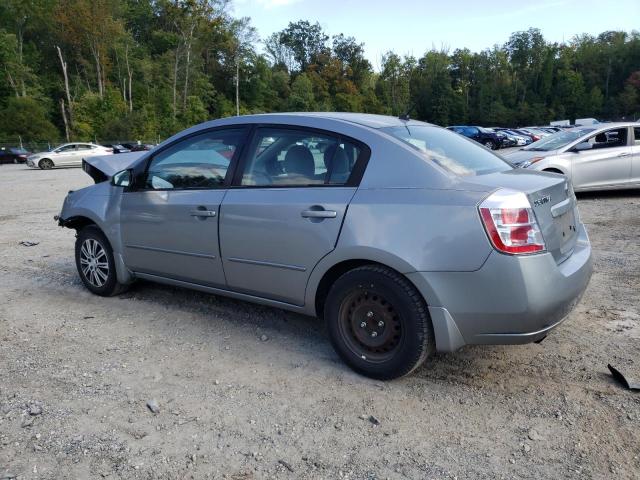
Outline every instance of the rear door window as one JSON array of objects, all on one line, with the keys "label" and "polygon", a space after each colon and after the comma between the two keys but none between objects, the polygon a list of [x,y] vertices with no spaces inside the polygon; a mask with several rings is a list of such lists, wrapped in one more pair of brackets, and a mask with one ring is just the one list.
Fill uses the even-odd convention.
[{"label": "rear door window", "polygon": [[277,187],[290,186],[300,187],[305,186],[338,185],[346,184],[362,151],[361,147],[352,142],[340,137],[297,128],[259,128],[256,132],[252,148],[249,152],[240,182],[241,186],[273,186]]}]

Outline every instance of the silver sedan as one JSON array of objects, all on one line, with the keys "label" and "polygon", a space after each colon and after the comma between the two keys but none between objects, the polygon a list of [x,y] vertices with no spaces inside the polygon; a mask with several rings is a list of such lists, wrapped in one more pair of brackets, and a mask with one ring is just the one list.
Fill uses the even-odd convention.
[{"label": "silver sedan", "polygon": [[575,197],[564,176],[517,169],[489,150],[453,132],[425,123],[383,116],[337,113],[307,113],[243,116],[207,122],[177,134],[149,152],[87,159],[82,166],[97,184],[68,194],[57,219],[60,225],[77,230],[75,253],[77,271],[87,289],[100,296],[115,295],[139,278],[255,302],[324,318],[336,353],[356,371],[375,378],[390,379],[410,373],[437,351],[452,352],[468,344],[518,344],[541,340],[562,321],[584,292],[591,274],[591,248],[584,226],[580,223]]},{"label": "silver sedan", "polygon": [[628,189],[640,187],[640,123],[607,123],[565,130],[547,137],[505,157],[514,166],[528,169],[561,173],[570,179],[575,191],[603,190],[608,189]]}]

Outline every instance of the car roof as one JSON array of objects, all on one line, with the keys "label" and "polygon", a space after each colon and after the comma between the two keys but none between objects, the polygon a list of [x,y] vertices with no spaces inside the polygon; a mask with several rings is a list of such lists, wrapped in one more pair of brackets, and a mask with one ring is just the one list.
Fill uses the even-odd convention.
[{"label": "car roof", "polygon": [[360,113],[338,112],[288,112],[282,113],[259,114],[242,116],[244,120],[260,122],[264,122],[269,117],[289,117],[312,118],[322,118],[346,121],[357,124],[376,129],[388,127],[398,127],[416,125],[433,125],[425,122],[414,120],[402,120],[398,117],[384,115]]}]

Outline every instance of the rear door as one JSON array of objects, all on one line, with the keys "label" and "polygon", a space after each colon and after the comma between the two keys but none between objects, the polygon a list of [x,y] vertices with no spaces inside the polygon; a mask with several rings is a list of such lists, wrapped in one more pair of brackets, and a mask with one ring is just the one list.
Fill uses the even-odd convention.
[{"label": "rear door", "polygon": [[630,183],[631,173],[631,156],[632,148],[628,142],[628,127],[608,129],[592,136],[587,141],[592,145],[592,149],[575,152],[572,156],[572,182],[575,189],[583,189],[626,186]]},{"label": "rear door", "polygon": [[193,135],[159,152],[152,157],[145,171],[136,175],[134,189],[124,193],[121,208],[121,230],[126,264],[132,271],[209,286],[224,287],[225,279],[220,257],[218,231],[219,209],[231,178],[231,165],[246,140],[246,128],[224,128]]},{"label": "rear door", "polygon": [[69,164],[71,166],[81,166],[83,157],[84,158],[92,155],[92,146],[89,144],[77,144],[77,149],[76,147],[75,155],[70,159]]},{"label": "rear door", "polygon": [[221,209],[220,227],[221,251],[228,287],[234,290],[302,306],[308,277],[315,266],[324,256],[334,249],[348,205],[356,190],[369,149],[355,140],[342,138],[335,134],[296,127],[257,127],[247,154],[237,172],[233,187],[225,196]]}]

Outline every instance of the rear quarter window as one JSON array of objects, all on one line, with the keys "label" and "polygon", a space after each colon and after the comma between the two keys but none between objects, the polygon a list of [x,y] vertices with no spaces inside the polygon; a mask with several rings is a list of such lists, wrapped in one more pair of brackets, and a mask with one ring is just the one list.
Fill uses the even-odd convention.
[{"label": "rear quarter window", "polygon": [[459,176],[470,176],[486,174],[514,169],[506,161],[479,145],[445,129],[426,125],[414,125],[401,127],[388,127],[381,130],[405,142],[422,153],[426,161],[432,161],[447,170]]}]

